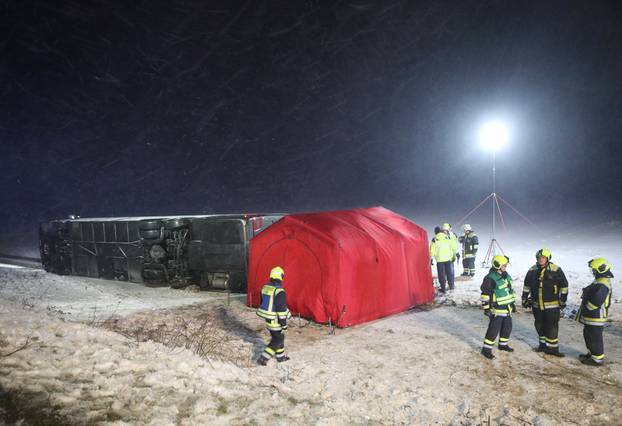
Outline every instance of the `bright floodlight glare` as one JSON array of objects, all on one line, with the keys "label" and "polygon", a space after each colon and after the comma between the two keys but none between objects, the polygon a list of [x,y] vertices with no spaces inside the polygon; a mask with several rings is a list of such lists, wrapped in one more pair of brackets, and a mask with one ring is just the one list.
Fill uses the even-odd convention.
[{"label": "bright floodlight glare", "polygon": [[496,151],[501,148],[507,143],[508,135],[507,128],[503,123],[497,122],[493,122],[487,124],[482,127],[480,134],[480,141],[483,147],[491,150]]}]

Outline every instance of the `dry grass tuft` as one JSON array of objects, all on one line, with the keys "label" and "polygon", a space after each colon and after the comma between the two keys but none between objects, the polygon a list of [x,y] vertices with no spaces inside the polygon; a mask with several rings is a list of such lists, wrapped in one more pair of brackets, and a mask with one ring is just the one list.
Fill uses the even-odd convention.
[{"label": "dry grass tuft", "polygon": [[160,343],[172,350],[179,349],[186,349],[209,361],[214,359],[231,362],[239,366],[245,367],[251,365],[253,354],[253,341],[259,341],[253,330],[247,330],[242,334],[235,328],[240,326],[234,321],[228,321],[228,313],[222,308],[212,306],[199,309],[184,308],[175,310],[164,310],[141,313],[125,318],[110,318],[100,322],[96,325],[118,333],[136,342],[144,342],[151,341]]}]

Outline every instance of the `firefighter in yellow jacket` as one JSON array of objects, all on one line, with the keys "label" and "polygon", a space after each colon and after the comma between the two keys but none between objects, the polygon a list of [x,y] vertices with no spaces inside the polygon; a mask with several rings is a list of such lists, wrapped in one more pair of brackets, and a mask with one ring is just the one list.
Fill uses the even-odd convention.
[{"label": "firefighter in yellow jacket", "polygon": [[291,314],[287,306],[285,289],[284,291],[282,284],[284,277],[284,270],[279,266],[275,266],[270,273],[270,282],[262,286],[261,293],[261,304],[257,311],[257,315],[265,319],[266,327],[270,333],[271,339],[258,360],[259,365],[267,365],[268,361],[274,356],[278,362],[283,362],[289,360],[289,357],[285,355],[284,345],[285,337],[285,332],[288,328],[286,319],[291,318]]},{"label": "firefighter in yellow jacket", "polygon": [[450,291],[454,289],[454,270],[453,263],[455,259],[456,250],[453,243],[447,233],[441,231],[436,234],[431,243],[429,251],[430,258],[436,261],[437,267],[438,278],[440,285],[439,292],[445,293],[446,289],[446,285],[448,282]]},{"label": "firefighter in yellow jacket", "polygon": [[559,351],[558,338],[559,322],[561,310],[565,307],[568,294],[568,282],[562,268],[551,262],[552,254],[548,249],[542,248],[535,253],[537,263],[529,269],[525,277],[522,298],[522,307],[532,309],[535,327],[539,337],[539,344],[536,351],[560,357],[565,355]]},{"label": "firefighter in yellow jacket", "polygon": [[498,349],[503,351],[512,352],[515,350],[509,346],[510,335],[512,330],[512,322],[511,313],[516,312],[515,303],[515,294],[512,285],[512,277],[505,271],[509,262],[509,258],[504,255],[495,255],[492,261],[492,267],[484,279],[481,288],[481,300],[485,315],[489,317],[489,323],[481,352],[487,359],[493,359],[492,349],[496,342],[498,335],[499,337]]},{"label": "firefighter in yellow jacket", "polygon": [[583,364],[594,366],[602,366],[605,358],[603,336],[603,329],[607,319],[612,294],[611,279],[613,275],[611,271],[611,265],[605,258],[594,258],[587,263],[595,279],[591,284],[583,289],[582,295],[581,306],[576,319],[584,325],[584,329],[583,333],[588,352],[579,357]]},{"label": "firefighter in yellow jacket", "polygon": [[454,252],[454,262],[457,258],[458,262],[460,259],[460,255],[458,249],[459,249],[458,244],[458,238],[456,234],[452,231],[452,228],[450,223],[443,223],[441,227],[442,232],[444,232],[448,237],[451,243],[452,248]]}]

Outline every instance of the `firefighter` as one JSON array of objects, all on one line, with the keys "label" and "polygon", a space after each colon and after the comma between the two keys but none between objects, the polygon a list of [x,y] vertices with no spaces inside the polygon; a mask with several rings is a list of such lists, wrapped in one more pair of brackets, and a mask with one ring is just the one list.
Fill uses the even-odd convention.
[{"label": "firefighter", "polygon": [[541,248],[535,255],[537,263],[530,268],[525,277],[522,298],[522,307],[527,308],[531,307],[534,318],[534,324],[539,337],[539,344],[536,351],[560,357],[565,355],[559,351],[558,338],[559,322],[561,310],[565,307],[568,294],[568,282],[562,269],[557,265],[551,262],[552,254],[547,248]]},{"label": "firefighter", "polygon": [[285,355],[284,348],[285,333],[287,329],[287,319],[291,318],[291,314],[287,307],[286,298],[286,293],[282,286],[282,282],[284,277],[284,271],[281,267],[277,266],[270,271],[270,282],[262,286],[261,293],[261,304],[257,311],[257,315],[265,319],[266,327],[270,333],[271,339],[258,360],[258,363],[265,366],[272,357],[276,357],[277,362],[283,362],[289,360],[289,357]]},{"label": "firefighter", "polygon": [[613,277],[611,270],[611,265],[605,258],[594,258],[587,263],[595,279],[591,284],[583,289],[582,295],[581,306],[576,319],[584,325],[584,329],[583,333],[588,353],[578,356],[583,364],[594,366],[602,366],[604,362],[604,357],[603,328],[607,320],[607,316],[612,292],[611,281]]},{"label": "firefighter", "polygon": [[465,276],[474,277],[475,273],[475,260],[479,245],[478,237],[472,229],[470,224],[464,224],[463,229],[465,234],[459,237],[459,241],[462,247],[462,258],[463,272],[460,276]]},{"label": "firefighter", "polygon": [[481,300],[485,315],[489,317],[489,323],[481,352],[487,359],[493,359],[492,349],[499,335],[498,349],[503,351],[512,352],[515,350],[509,346],[510,335],[512,330],[512,321],[511,316],[513,312],[516,312],[515,303],[515,296],[512,284],[512,279],[506,270],[509,260],[508,256],[502,255],[497,255],[493,257],[492,266],[482,283],[481,288]]},{"label": "firefighter", "polygon": [[455,256],[455,251],[452,243],[448,235],[442,231],[436,234],[431,243],[430,248],[430,257],[437,263],[437,271],[440,287],[439,291],[442,293],[446,293],[446,285],[448,282],[450,291],[454,289],[454,271],[453,264]]}]

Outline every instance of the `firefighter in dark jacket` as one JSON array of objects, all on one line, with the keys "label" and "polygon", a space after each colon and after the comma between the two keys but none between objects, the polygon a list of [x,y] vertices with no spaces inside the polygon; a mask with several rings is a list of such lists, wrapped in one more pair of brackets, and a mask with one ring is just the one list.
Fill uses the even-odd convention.
[{"label": "firefighter in dark jacket", "polygon": [[436,234],[440,233],[441,231],[441,227],[439,226],[435,226],[434,231],[434,237],[431,239],[431,243],[435,242],[435,238]]},{"label": "firefighter in dark jacket", "polygon": [[588,352],[579,356],[582,363],[587,365],[598,366],[603,365],[605,356],[604,352],[603,329],[606,322],[611,299],[612,292],[611,279],[613,275],[611,271],[611,265],[605,258],[594,258],[587,263],[595,279],[591,284],[583,289],[582,296],[581,306],[576,319],[584,325],[584,329],[583,333]]},{"label": "firefighter in dark jacket", "polygon": [[484,279],[481,288],[481,300],[485,315],[489,317],[489,323],[481,352],[487,359],[493,359],[492,349],[498,337],[499,337],[498,349],[503,351],[512,352],[515,350],[509,346],[510,335],[512,330],[512,324],[511,313],[516,312],[515,303],[515,296],[512,284],[512,279],[506,271],[507,266],[509,262],[509,257],[502,255],[495,255],[492,261],[492,267]]},{"label": "firefighter in dark jacket", "polygon": [[527,308],[531,307],[534,317],[535,328],[539,338],[539,344],[536,351],[560,357],[565,355],[559,351],[558,336],[560,313],[565,306],[568,294],[568,282],[562,269],[557,265],[551,262],[552,254],[547,248],[541,248],[535,255],[537,263],[529,269],[525,277],[522,298],[522,307]]},{"label": "firefighter in dark jacket", "polygon": [[478,237],[472,229],[470,224],[464,224],[463,229],[465,234],[459,237],[459,241],[462,247],[462,259],[463,271],[462,276],[466,276],[473,277],[475,274],[475,260],[479,245]]},{"label": "firefighter in dark jacket", "polygon": [[266,365],[269,360],[274,356],[278,362],[283,362],[289,360],[284,351],[285,332],[288,328],[286,320],[292,316],[288,309],[286,299],[286,293],[282,286],[282,282],[284,277],[284,270],[278,266],[272,269],[270,273],[270,282],[262,287],[261,292],[261,305],[257,311],[257,315],[265,319],[266,326],[271,335],[271,339],[258,360],[259,365]]}]

